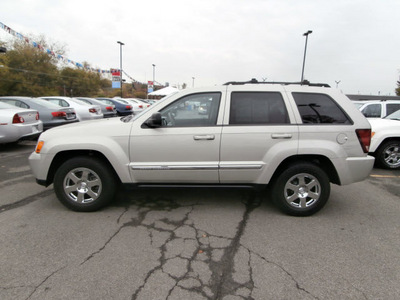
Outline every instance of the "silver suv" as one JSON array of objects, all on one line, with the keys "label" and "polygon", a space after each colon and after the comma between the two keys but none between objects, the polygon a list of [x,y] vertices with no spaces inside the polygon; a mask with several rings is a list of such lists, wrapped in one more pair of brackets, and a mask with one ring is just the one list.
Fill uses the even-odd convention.
[{"label": "silver suv", "polygon": [[103,120],[97,120],[50,130],[41,135],[36,148],[29,158],[31,167],[38,183],[47,186],[53,183],[56,196],[66,206],[75,211],[94,211],[109,203],[113,198],[119,183],[137,186],[233,186],[269,186],[272,199],[281,210],[289,214],[303,216],[313,214],[322,208],[328,200],[330,192],[330,183],[344,185],[363,180],[367,177],[373,166],[374,158],[368,155],[371,133],[368,121],[346,96],[324,84],[296,83],[266,83],[253,80],[248,82],[231,82],[221,86],[184,90],[163,99],[139,115]]}]

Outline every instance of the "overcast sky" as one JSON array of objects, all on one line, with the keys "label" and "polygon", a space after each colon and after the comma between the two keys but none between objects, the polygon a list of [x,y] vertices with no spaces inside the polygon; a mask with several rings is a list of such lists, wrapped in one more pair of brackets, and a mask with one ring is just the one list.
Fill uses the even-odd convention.
[{"label": "overcast sky", "polygon": [[[186,83],[190,88],[194,82],[195,87],[234,81],[267,78],[267,81],[300,81],[305,42],[303,34],[308,30],[314,31],[309,35],[304,77],[313,82],[324,82],[336,87],[335,81],[340,81],[339,88],[346,94],[370,94],[393,95],[400,72],[400,0],[333,0],[329,1],[319,0],[163,0],[141,1],[70,0],[66,1],[44,0],[1,0],[0,21],[14,30],[24,35],[44,36],[49,40],[66,46],[68,58],[77,62],[87,61],[94,67],[104,69],[119,68],[119,41],[123,41],[123,69],[136,80],[144,82],[153,78],[153,64],[155,64],[155,80],[162,83],[168,82],[172,85]],[[0,41],[14,38],[0,28]]]}]

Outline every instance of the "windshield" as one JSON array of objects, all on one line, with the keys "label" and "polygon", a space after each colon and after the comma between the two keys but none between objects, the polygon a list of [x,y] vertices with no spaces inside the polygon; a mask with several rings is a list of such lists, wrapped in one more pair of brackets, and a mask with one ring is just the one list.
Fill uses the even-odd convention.
[{"label": "windshield", "polygon": [[31,101],[34,102],[39,105],[52,109],[59,109],[62,107],[58,105],[45,100],[40,98],[32,98]]},{"label": "windshield", "polygon": [[383,118],[387,119],[396,120],[400,120],[400,110],[398,110],[393,113]]},{"label": "windshield", "polygon": [[0,102],[0,109],[11,108],[15,109],[16,107],[10,104],[4,103],[5,102]]}]

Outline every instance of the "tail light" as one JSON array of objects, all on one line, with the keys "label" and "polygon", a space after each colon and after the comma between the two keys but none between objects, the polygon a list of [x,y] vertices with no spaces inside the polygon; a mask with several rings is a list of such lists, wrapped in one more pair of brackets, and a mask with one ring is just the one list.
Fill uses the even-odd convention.
[{"label": "tail light", "polygon": [[143,109],[143,105],[139,105],[139,108]]},{"label": "tail light", "polygon": [[105,110],[109,111],[113,111],[113,107],[109,106],[105,108],[107,109]]},{"label": "tail light", "polygon": [[370,144],[371,140],[371,129],[356,129],[356,133],[362,148],[364,153],[368,153],[369,151]]},{"label": "tail light", "polygon": [[128,105],[126,107],[127,110],[131,110],[132,108],[132,106]]},{"label": "tail light", "polygon": [[66,117],[66,112],[59,111],[57,112],[53,112],[51,113],[53,117]]},{"label": "tail light", "polygon": [[37,112],[36,116],[36,120],[39,120],[40,118],[39,112]]},{"label": "tail light", "polygon": [[17,114],[16,113],[13,117],[13,119],[12,123],[14,124],[18,124],[23,123],[25,122],[24,118],[20,116]]},{"label": "tail light", "polygon": [[94,108],[90,108],[89,111],[91,113],[96,113],[96,109]]}]

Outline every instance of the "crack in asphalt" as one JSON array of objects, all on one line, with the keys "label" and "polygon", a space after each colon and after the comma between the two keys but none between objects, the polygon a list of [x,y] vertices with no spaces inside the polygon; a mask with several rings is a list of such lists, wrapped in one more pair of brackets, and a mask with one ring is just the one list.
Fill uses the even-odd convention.
[{"label": "crack in asphalt", "polygon": [[[233,277],[234,267],[234,259],[241,245],[240,240],[243,235],[245,229],[249,218],[250,213],[256,208],[260,206],[260,201],[256,201],[259,200],[253,191],[248,199],[243,199],[242,203],[246,205],[246,209],[240,222],[237,229],[236,234],[229,246],[227,248],[225,253],[220,262],[216,263],[213,267],[213,263],[211,266],[215,271],[214,272],[215,279],[216,284],[214,289],[216,294],[215,299],[222,299],[226,295],[230,295],[232,291],[242,287],[246,287],[252,290],[254,286],[254,281],[247,285],[240,284],[234,281]],[[221,269],[222,272],[220,276],[218,276],[218,269]],[[250,297],[249,300],[254,299]]]},{"label": "crack in asphalt", "polygon": [[65,266],[62,267],[56,270],[49,275],[36,286],[29,296],[25,299],[27,300],[30,299],[35,292],[43,285],[46,281],[57,273],[67,267]]},{"label": "crack in asphalt", "polygon": [[0,206],[0,213],[24,206],[33,202],[39,200],[44,197],[46,197],[54,193],[55,192],[51,189],[46,189],[48,190],[45,190],[36,194],[29,196],[16,202]]},{"label": "crack in asphalt", "polygon": [[[153,285],[159,283],[160,278],[167,283],[164,292],[165,299],[171,298],[174,292],[181,290],[196,294],[207,299],[221,299],[229,295],[243,297],[250,300],[254,299],[252,295],[255,285],[251,263],[251,256],[255,255],[267,263],[277,267],[288,276],[298,290],[307,294],[315,299],[319,299],[301,286],[294,276],[282,266],[253,251],[241,244],[241,240],[252,212],[261,205],[261,201],[255,192],[242,196],[242,202],[246,208],[238,224],[233,238],[210,234],[196,227],[190,217],[196,206],[203,204],[197,202],[187,205],[181,205],[175,200],[162,197],[156,197],[146,196],[132,201],[117,218],[117,225],[121,222],[122,217],[131,209],[135,209],[137,215],[121,225],[98,250],[89,255],[80,265],[83,265],[105,249],[116,236],[120,233],[123,228],[131,227],[136,228],[146,228],[150,239],[150,245],[159,249],[158,264],[145,274],[142,284],[136,288],[131,297],[134,300],[148,297]],[[146,218],[150,212],[163,211],[171,212],[179,208],[187,207],[187,211],[172,220],[166,217],[158,218]],[[245,255],[245,270],[235,270],[235,259],[238,254]],[[235,272],[243,272],[236,275],[243,278],[235,281]],[[164,234],[160,241],[160,234]],[[213,239],[214,245],[209,241]]]},{"label": "crack in asphalt", "polygon": [[[82,265],[89,261],[91,259],[97,254],[99,253],[106,248],[106,247],[113,239],[125,226],[125,224],[124,224],[118,228],[114,234],[110,236],[108,240],[105,242],[103,246],[99,248],[99,249],[88,256],[80,265]],[[123,215],[127,213],[128,209],[127,207],[120,215],[117,219],[117,224],[119,224],[120,220],[123,216]]]},{"label": "crack in asphalt", "polygon": [[297,289],[306,293],[315,299],[320,299],[314,295],[310,292],[308,291],[304,288],[300,286],[300,284],[291,273],[282,266],[279,264],[275,262],[269,260],[263,256],[253,251],[242,245],[240,245],[244,248],[248,250],[251,254],[256,256],[258,257],[267,263],[273,265],[277,267],[284,273],[295,283],[296,289]]},{"label": "crack in asphalt", "polygon": [[[214,236],[197,229],[194,225],[188,224],[189,217],[197,204],[193,204],[190,209],[180,221],[172,221],[164,218],[160,220],[169,225],[173,225],[176,229],[166,229],[162,230],[154,227],[154,223],[148,225],[140,223],[145,219],[146,212],[133,223],[137,226],[143,226],[150,230],[165,231],[170,233],[170,236],[160,248],[161,254],[159,260],[160,264],[148,272],[145,277],[142,284],[133,294],[131,300],[139,299],[138,298],[152,276],[159,270],[175,280],[175,284],[171,286],[165,299],[169,298],[176,287],[198,294],[208,299],[221,299],[227,295],[231,295],[237,290],[244,287],[251,291],[254,285],[251,273],[249,282],[242,284],[236,283],[232,277],[235,256],[240,246],[240,240],[244,232],[250,213],[261,204],[253,193],[250,197],[242,201],[246,208],[241,221],[240,221],[234,238],[227,238],[223,236]],[[195,239],[189,238],[183,239],[177,236],[176,230],[185,226],[194,230],[196,236],[196,240],[197,247],[193,249],[190,254],[187,253],[176,255],[172,257],[167,257],[167,244],[175,240],[180,239],[184,241],[192,241]],[[169,259],[175,259],[188,260],[187,269],[178,276],[163,271]],[[208,238],[217,238],[226,240],[230,243],[221,247],[213,247],[202,243],[201,239]],[[223,250],[224,253],[219,261],[215,261],[211,258],[212,250]],[[200,283],[199,286],[193,286],[185,287],[183,281],[193,279]],[[209,269],[209,276],[205,276],[196,270],[202,267]],[[205,259],[196,259],[197,255],[205,254],[209,257]],[[249,300],[254,298],[248,298]]]}]

